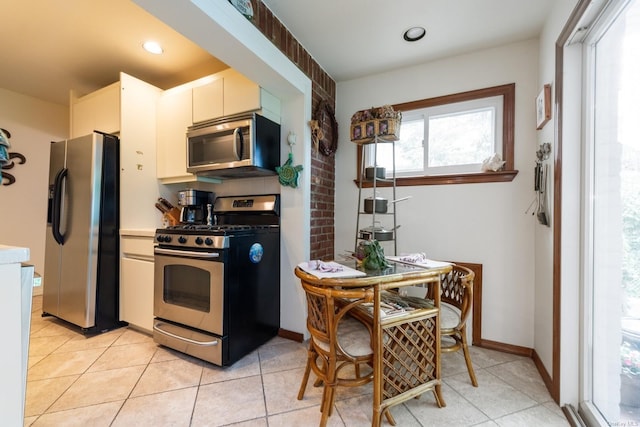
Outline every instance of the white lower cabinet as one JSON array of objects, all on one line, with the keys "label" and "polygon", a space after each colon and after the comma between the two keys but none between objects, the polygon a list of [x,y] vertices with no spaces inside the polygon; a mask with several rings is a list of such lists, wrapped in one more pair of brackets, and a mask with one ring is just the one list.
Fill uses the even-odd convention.
[{"label": "white lower cabinet", "polygon": [[121,240],[122,257],[121,262],[120,305],[120,320],[125,321],[134,326],[150,332],[152,331],[153,323],[154,266],[153,259],[153,236],[128,236],[122,235]]}]

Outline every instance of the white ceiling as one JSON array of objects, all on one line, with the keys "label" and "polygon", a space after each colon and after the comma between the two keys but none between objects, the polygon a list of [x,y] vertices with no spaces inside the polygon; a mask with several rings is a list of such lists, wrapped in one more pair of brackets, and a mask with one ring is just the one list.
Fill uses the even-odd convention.
[{"label": "white ceiling", "polygon": [[[216,72],[228,67],[129,0],[0,0],[0,59],[0,87],[60,104],[68,104],[70,89],[82,95],[119,80],[120,70],[164,89]],[[155,39],[165,47],[165,54],[160,56],[147,53],[140,47],[147,39]]]},{"label": "white ceiling", "polygon": [[[325,70],[338,82],[366,75],[495,46],[531,38],[538,36],[555,0],[324,0],[320,1],[302,0],[262,0],[266,4]],[[403,40],[403,32],[411,26],[421,26],[427,29],[427,35],[419,42],[409,43]]]},{"label": "white ceiling", "polygon": [[[81,95],[118,80],[118,72],[123,71],[162,88],[168,88],[223,69],[225,65],[153,17],[129,0],[19,0],[0,0],[0,58],[0,87],[60,104],[68,104],[70,89]],[[538,36],[554,0],[402,0],[393,2],[380,0],[262,0],[266,4],[324,69],[338,82],[365,75]],[[415,24],[427,27],[427,37],[413,44],[402,41],[402,31]],[[142,51],[140,44],[147,39],[159,40],[165,47],[165,55],[155,56]]]}]

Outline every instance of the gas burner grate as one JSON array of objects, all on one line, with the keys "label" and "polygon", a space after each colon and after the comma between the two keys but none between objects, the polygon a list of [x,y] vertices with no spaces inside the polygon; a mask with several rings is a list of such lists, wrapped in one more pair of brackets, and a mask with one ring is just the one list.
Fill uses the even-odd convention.
[{"label": "gas burner grate", "polygon": [[169,226],[164,230],[186,231],[207,232],[241,231],[246,230],[264,229],[273,228],[278,228],[280,225],[266,224],[231,224],[217,225],[195,224],[177,224],[179,225]]}]

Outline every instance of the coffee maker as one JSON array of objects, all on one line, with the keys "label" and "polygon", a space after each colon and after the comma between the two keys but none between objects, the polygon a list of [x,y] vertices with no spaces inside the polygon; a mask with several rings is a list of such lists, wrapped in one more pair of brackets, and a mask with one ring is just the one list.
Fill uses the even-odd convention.
[{"label": "coffee maker", "polygon": [[213,203],[216,194],[212,192],[190,189],[189,189],[178,192],[178,205],[181,206],[180,218],[180,222],[184,224],[206,224],[207,222],[208,210]]}]

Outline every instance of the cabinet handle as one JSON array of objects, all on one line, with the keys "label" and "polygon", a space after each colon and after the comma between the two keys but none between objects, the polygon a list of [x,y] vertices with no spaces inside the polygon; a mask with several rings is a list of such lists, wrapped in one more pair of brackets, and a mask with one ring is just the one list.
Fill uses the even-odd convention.
[{"label": "cabinet handle", "polygon": [[[234,152],[235,160],[239,161],[242,160],[242,156],[244,147],[243,146],[244,144],[242,130],[240,127],[234,128],[233,137],[233,148]],[[240,147],[240,150],[238,150],[238,143]]]}]

